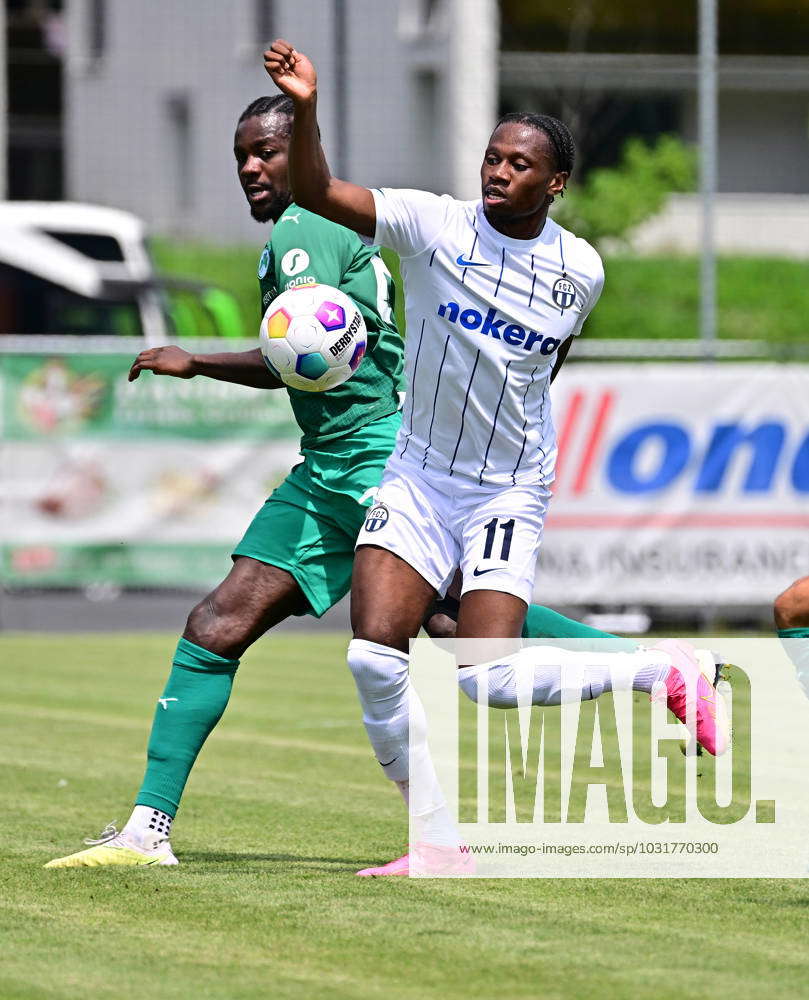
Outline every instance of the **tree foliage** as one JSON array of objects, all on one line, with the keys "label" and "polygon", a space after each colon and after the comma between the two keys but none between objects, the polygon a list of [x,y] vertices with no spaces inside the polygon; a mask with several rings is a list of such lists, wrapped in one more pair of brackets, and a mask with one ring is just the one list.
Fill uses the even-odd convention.
[{"label": "tree foliage", "polygon": [[652,146],[637,138],[630,139],[624,147],[619,164],[615,167],[592,170],[582,185],[571,185],[563,199],[558,199],[552,214],[557,222],[595,245],[608,238],[623,238],[633,227],[660,211],[669,193],[694,190],[696,180],[696,152],[675,136],[662,135]]}]

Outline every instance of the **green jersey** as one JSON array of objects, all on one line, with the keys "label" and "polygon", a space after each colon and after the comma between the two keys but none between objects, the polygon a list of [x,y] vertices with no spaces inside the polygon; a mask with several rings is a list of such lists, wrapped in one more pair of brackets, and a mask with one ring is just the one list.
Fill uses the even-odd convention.
[{"label": "green jersey", "polygon": [[354,375],[343,384],[324,392],[308,392],[287,387],[295,418],[302,431],[302,449],[329,441],[396,411],[399,405],[398,393],[402,377],[403,343],[397,329],[393,312],[394,284],[377,248],[366,246],[354,232],[303,209],[292,203],[278,220],[260,258],[258,272],[263,313],[276,296],[290,288],[315,281],[339,288],[355,302],[362,314],[367,328],[368,344],[366,354]]}]

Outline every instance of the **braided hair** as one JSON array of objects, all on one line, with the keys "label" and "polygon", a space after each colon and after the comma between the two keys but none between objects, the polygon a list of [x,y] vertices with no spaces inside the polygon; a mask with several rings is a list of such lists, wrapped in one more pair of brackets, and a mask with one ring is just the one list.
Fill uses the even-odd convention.
[{"label": "braided hair", "polygon": [[267,96],[260,97],[250,103],[240,116],[236,127],[246,120],[255,117],[262,117],[266,115],[276,115],[285,121],[282,134],[287,137],[291,135],[294,112],[294,104],[289,96],[280,94],[271,97]]},{"label": "braided hair", "polygon": [[[282,94],[271,96],[263,96],[256,99],[247,106],[238,119],[237,128],[246,120],[255,117],[262,117],[266,115],[276,115],[284,124],[278,129],[278,133],[287,139],[291,136],[294,117],[294,103],[289,96]],[[320,139],[321,134],[319,124],[316,131]]]},{"label": "braided hair", "polygon": [[563,122],[549,115],[525,112],[515,112],[504,115],[499,120],[494,130],[507,123],[515,123],[527,125],[545,134],[549,142],[554,155],[556,168],[559,172],[572,173],[575,157],[575,144],[570,130]]}]

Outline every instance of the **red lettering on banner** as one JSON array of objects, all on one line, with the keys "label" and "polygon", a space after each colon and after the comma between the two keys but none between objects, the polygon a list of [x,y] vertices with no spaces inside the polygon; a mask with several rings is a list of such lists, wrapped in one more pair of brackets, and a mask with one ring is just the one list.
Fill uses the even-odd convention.
[{"label": "red lettering on banner", "polygon": [[573,436],[585,398],[584,393],[580,390],[576,390],[572,395],[566,411],[562,420],[557,438],[557,454],[555,484],[557,493],[560,481],[561,469]]},{"label": "red lettering on banner", "polygon": [[593,423],[585,445],[584,452],[573,487],[573,492],[577,494],[584,492],[587,487],[589,475],[596,456],[598,447],[601,441],[608,416],[614,402],[614,393],[608,389],[601,396]]}]

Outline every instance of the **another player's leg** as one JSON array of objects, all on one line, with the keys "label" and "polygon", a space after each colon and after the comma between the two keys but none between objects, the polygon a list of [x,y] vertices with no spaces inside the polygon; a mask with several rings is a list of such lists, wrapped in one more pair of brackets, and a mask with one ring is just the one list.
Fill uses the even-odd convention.
[{"label": "another player's leg", "polygon": [[[638,644],[635,640],[620,637],[567,617],[546,606],[531,604],[527,608],[521,634],[525,638],[537,638],[587,640],[598,642],[605,639],[612,640],[611,649],[625,648],[630,651],[636,649]],[[424,623],[425,630],[432,638],[455,638],[463,578],[458,570],[444,598],[440,598],[435,601]]]},{"label": "another player's leg", "polygon": [[241,655],[257,638],[291,614],[300,613],[307,603],[297,581],[286,571],[247,557],[238,557],[226,579],[190,612],[184,633],[178,643],[167,684],[157,704],[148,745],[146,772],[131,816],[120,834],[110,827],[106,836],[86,850],[49,862],[48,867],[70,867],[116,865],[172,865],[177,863],[169,843],[169,835],[188,776],[204,743],[226,708]]},{"label": "another player's leg", "polygon": [[[522,635],[526,638],[550,638],[556,646],[570,639],[574,640],[573,652],[583,652],[592,643],[593,651],[607,650],[611,653],[625,652],[632,653],[642,652],[643,647],[637,640],[620,637],[566,617],[546,607],[531,605],[528,609]],[[705,722],[708,730],[714,728],[708,706],[715,694],[701,690],[708,685],[715,687],[724,664],[719,654],[705,651],[692,651],[688,644],[679,643],[676,657],[679,661],[692,663],[696,659],[700,669],[698,675],[685,666],[686,673],[695,676],[699,693],[697,699],[699,706],[708,713]],[[671,674],[670,685],[665,680],[659,690],[659,696],[671,700],[682,701],[685,696],[683,687],[678,678],[682,676],[679,671]],[[645,684],[645,673],[642,667],[640,672],[635,674],[635,684]],[[720,698],[717,703],[717,711],[723,713],[725,707]],[[807,680],[809,683],[809,649],[807,649]],[[720,738],[716,745],[721,747],[724,741]],[[680,717],[685,708],[674,713]],[[719,729],[728,729],[724,722]]]},{"label": "another player's leg", "polygon": [[604,640],[611,640],[611,649],[625,648],[630,651],[638,647],[637,641],[621,637],[567,617],[548,607],[532,604],[527,609],[521,635],[526,638],[570,639],[577,640],[593,640],[597,642]]},{"label": "another player's leg", "polygon": [[[518,690],[530,692],[533,705],[556,705],[567,699],[588,700],[612,689],[613,684],[664,697],[675,716],[692,728],[698,743],[713,754],[725,752],[730,736],[724,703],[714,690],[715,666],[711,653],[697,654],[687,644],[668,641],[648,650],[642,647],[614,652],[570,650],[557,645],[531,646],[490,656],[484,661],[460,658],[459,686],[475,701],[484,691],[491,706],[505,708],[518,706]],[[474,506],[463,524],[463,553],[460,561],[464,579],[457,629],[457,639],[519,636],[524,623],[521,616],[517,631],[505,631],[520,609],[524,617],[533,588],[545,509],[540,495],[515,487]]]},{"label": "another player's leg", "polygon": [[[551,646],[531,646],[487,662],[461,666],[458,674],[459,686],[475,702],[485,695],[489,706],[506,709],[518,707],[519,692],[530,691],[531,703],[537,705],[559,705],[565,700],[590,700],[617,687],[627,687],[666,699],[668,706],[679,720],[687,724],[692,720],[697,741],[712,754],[723,753],[727,746],[729,731],[722,700],[717,696],[713,685],[715,668],[711,653],[697,654],[688,644],[667,640],[652,648],[629,651],[588,653]],[[481,638],[480,621],[493,605],[518,600],[510,595],[471,590],[462,597],[457,632],[458,638]]]},{"label": "another player's leg", "polygon": [[795,666],[798,679],[805,692],[809,697],[809,576],[797,580],[775,599],[773,611],[777,632],[788,655]]}]

